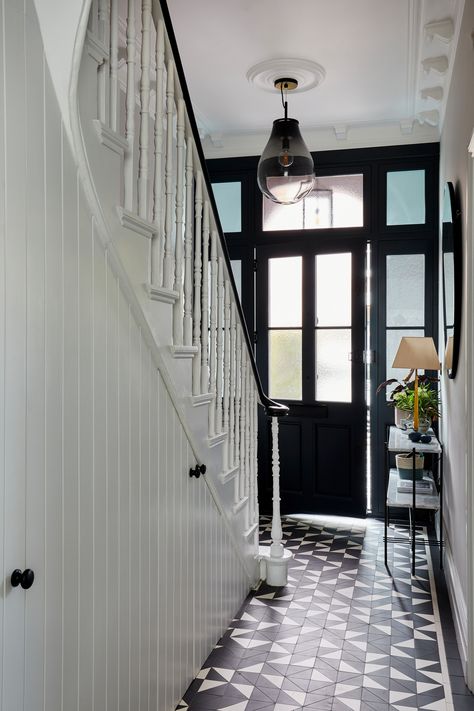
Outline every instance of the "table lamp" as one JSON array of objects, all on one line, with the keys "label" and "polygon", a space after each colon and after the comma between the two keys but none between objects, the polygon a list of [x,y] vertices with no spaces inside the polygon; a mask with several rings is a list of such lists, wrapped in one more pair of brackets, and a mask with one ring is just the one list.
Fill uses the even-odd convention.
[{"label": "table lamp", "polygon": [[418,370],[440,370],[440,364],[438,355],[432,337],[402,337],[392,367],[397,368],[407,368],[415,371],[414,397],[414,416],[413,429],[417,432],[419,425],[418,400]]}]

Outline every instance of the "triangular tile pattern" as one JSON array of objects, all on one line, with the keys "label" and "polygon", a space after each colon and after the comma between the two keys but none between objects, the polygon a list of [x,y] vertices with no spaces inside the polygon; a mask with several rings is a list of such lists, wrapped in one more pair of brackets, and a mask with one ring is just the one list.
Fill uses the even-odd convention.
[{"label": "triangular tile pattern", "polygon": [[[250,595],[176,708],[194,711],[290,711],[299,709],[338,710],[443,709],[449,690],[449,677],[441,667],[438,646],[438,633],[431,597],[428,563],[423,551],[417,552],[417,576],[410,578],[410,547],[402,543],[390,543],[391,578],[383,565],[383,525],[371,520],[346,524],[316,525],[288,519],[282,523],[286,547],[293,551],[287,587],[281,589],[262,587]],[[262,545],[270,542],[270,518],[262,517],[260,531]],[[406,528],[397,526],[396,537],[406,535]]]}]

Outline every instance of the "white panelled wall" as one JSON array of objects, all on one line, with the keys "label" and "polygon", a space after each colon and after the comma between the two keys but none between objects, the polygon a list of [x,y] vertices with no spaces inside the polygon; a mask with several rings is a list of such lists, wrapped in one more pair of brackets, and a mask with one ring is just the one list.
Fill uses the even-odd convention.
[{"label": "white panelled wall", "polygon": [[[0,271],[0,562],[3,573],[0,616],[2,648],[0,667],[0,708],[4,711],[28,711],[152,709],[171,711],[245,595],[250,581],[205,482],[187,476],[196,459],[158,369],[154,350],[135,315],[112,260],[104,248],[83,193],[46,64],[32,0],[0,0],[4,47],[0,77],[1,110]],[[31,590],[10,587],[10,574],[16,568],[33,568],[36,578]]]}]

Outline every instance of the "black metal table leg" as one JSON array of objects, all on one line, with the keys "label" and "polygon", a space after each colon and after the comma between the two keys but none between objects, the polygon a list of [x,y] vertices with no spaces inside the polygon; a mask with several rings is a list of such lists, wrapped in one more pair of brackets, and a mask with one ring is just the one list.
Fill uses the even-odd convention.
[{"label": "black metal table leg", "polygon": [[412,567],[412,575],[415,576],[415,565],[416,543],[416,449],[413,447],[412,454],[413,459],[412,464],[412,480],[413,484],[412,501]]}]

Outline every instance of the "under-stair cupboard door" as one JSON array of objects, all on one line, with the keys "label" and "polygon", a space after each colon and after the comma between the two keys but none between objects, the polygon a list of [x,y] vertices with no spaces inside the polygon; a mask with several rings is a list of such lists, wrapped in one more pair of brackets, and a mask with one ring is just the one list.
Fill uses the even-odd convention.
[{"label": "under-stair cupboard door", "polygon": [[[38,218],[44,211],[41,204],[44,194],[37,190],[29,193],[28,185],[39,178],[42,185],[43,164],[30,153],[43,154],[43,113],[39,106],[30,114],[27,106],[32,93],[43,95],[43,56],[36,37],[29,31],[34,20],[21,2],[0,1],[0,31],[4,44],[0,59],[0,115],[1,135],[9,138],[0,142],[0,162],[2,177],[0,196],[0,542],[2,574],[0,621],[1,658],[0,663],[0,708],[5,711],[39,708],[38,694],[43,698],[42,674],[44,601],[41,574],[44,545],[44,404],[45,392],[44,369],[44,284],[43,257],[44,224],[30,221],[27,216],[35,213]],[[37,574],[31,589],[11,585],[11,577],[14,570],[24,571],[29,568]],[[39,141],[33,146],[25,139],[33,121]],[[31,161],[25,160],[29,150]]]}]

